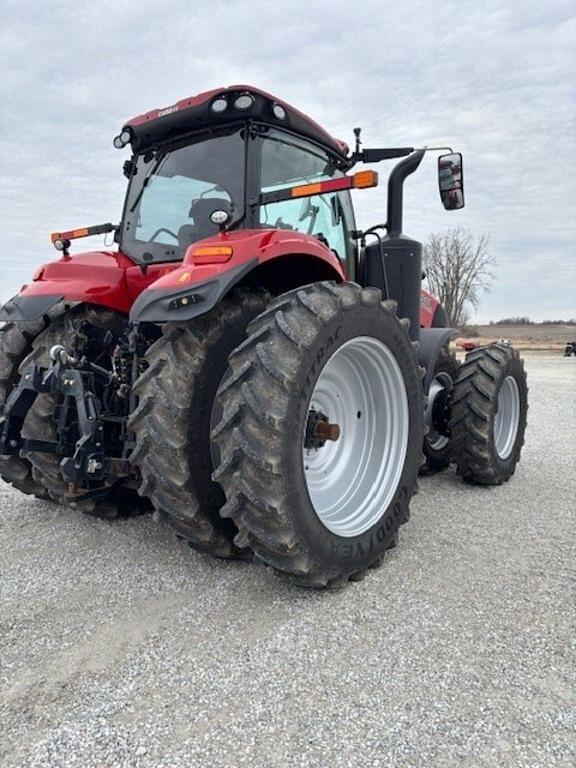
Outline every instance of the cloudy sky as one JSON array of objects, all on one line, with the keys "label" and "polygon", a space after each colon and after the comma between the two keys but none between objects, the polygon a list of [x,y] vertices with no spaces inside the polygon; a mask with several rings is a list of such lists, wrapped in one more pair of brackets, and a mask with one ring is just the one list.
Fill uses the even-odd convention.
[{"label": "cloudy sky", "polygon": [[[497,282],[480,306],[478,320],[525,313],[535,319],[576,316],[576,93],[576,2],[572,0],[457,0],[363,0],[344,4],[329,0],[177,1],[125,0],[81,2],[66,0],[0,0],[0,223],[0,302],[10,297],[40,264],[56,256],[49,242],[50,231],[119,220],[124,186],[121,167],[125,155],[112,148],[112,139],[125,119],[211,87],[246,82],[268,89],[307,112],[337,136],[351,142],[353,126],[363,126],[365,145],[431,145],[448,143],[464,153],[467,206],[463,211],[445,212],[438,199],[434,157],[428,157],[407,183],[405,233],[417,238],[458,225],[489,236],[497,264]],[[385,218],[385,185],[378,189],[355,193],[359,224],[365,226]],[[84,243],[100,248],[102,238]]]}]

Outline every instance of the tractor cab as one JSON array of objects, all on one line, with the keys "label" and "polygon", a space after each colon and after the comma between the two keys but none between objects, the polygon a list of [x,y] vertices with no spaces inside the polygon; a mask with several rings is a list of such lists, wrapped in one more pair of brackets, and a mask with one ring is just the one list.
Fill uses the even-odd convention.
[{"label": "tractor cab", "polygon": [[350,164],[347,145],[334,139],[319,126],[293,107],[258,89],[236,86],[206,93],[128,121],[114,143],[119,148],[130,142],[134,153],[125,168],[129,183],[123,215],[117,238],[122,252],[139,264],[181,261],[190,246],[221,231],[271,229],[303,233],[325,244],[343,264],[351,265],[354,246],[350,233],[356,229],[349,189],[339,189],[314,195],[282,196],[282,190],[343,179]]},{"label": "tractor cab", "polygon": [[[266,92],[245,84],[208,91],[128,120],[113,142],[118,150],[130,146],[133,155],[123,164],[128,186],[120,225],[107,224],[52,235],[53,245],[67,257],[71,239],[114,230],[119,249],[114,278],[119,286],[126,275],[129,297],[114,304],[115,308],[128,309],[134,323],[144,319],[159,322],[175,318],[167,309],[178,307],[184,314],[177,319],[192,319],[191,307],[200,304],[199,295],[186,295],[186,311],[173,291],[183,282],[200,283],[211,276],[197,266],[222,263],[221,251],[194,256],[199,243],[219,248],[227,238],[234,237],[234,246],[227,240],[226,276],[217,288],[209,287],[210,303],[202,293],[203,312],[240,281],[258,284],[273,293],[322,279],[350,280],[380,288],[385,298],[396,299],[404,316],[411,320],[411,336],[416,341],[420,325],[428,326],[439,302],[421,291],[421,245],[402,234],[403,183],[419,166],[427,149],[407,147],[361,149],[360,129],[353,129],[357,139],[354,151],[296,108]],[[404,158],[392,171],[388,180],[387,221],[360,233],[356,228],[350,189],[377,186],[378,174],[372,169],[349,174],[356,163],[374,163],[393,158]],[[439,158],[439,188],[444,207],[450,210],[464,206],[461,155],[450,153]],[[421,296],[434,305],[432,312],[422,313]],[[252,277],[245,276],[244,267],[252,257]],[[43,286],[32,289],[35,294],[51,289]],[[85,298],[79,288],[73,298]],[[256,237],[269,232],[271,240]],[[266,262],[275,258],[274,269]]]}]

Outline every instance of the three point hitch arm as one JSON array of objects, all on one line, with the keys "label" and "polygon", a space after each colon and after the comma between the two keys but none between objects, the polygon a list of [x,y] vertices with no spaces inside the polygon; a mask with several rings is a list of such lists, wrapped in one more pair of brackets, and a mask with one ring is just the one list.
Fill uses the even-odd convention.
[{"label": "three point hitch arm", "polygon": [[[80,481],[85,488],[88,477],[93,491],[81,494],[97,496],[98,490],[109,476],[125,476],[129,474],[129,464],[125,459],[105,457],[105,420],[115,420],[119,417],[103,417],[101,403],[94,393],[97,379],[105,386],[109,385],[113,373],[83,358],[77,359],[69,355],[62,346],[54,346],[50,352],[53,363],[47,368],[32,364],[24,371],[19,383],[7,398],[3,420],[0,424],[0,454],[17,455],[22,451],[35,451],[63,455],[60,466],[64,478],[68,481],[71,495],[75,495],[75,487]],[[63,398],[58,414],[57,441],[34,440],[23,438],[21,432],[26,415],[39,393],[61,394]]]}]

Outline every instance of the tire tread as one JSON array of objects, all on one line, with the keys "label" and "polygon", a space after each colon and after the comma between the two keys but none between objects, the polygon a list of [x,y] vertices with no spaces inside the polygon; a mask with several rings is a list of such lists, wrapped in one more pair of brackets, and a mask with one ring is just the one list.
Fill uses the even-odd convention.
[{"label": "tire tread", "polygon": [[520,415],[519,436],[506,470],[494,458],[492,447],[492,409],[498,393],[499,383],[508,365],[513,362],[520,364],[521,382],[527,394],[526,377],[519,352],[511,347],[497,344],[470,351],[461,367],[461,372],[453,390],[450,425],[452,459],[456,464],[457,472],[467,482],[485,485],[498,485],[509,479],[514,473],[523,447],[527,405]]},{"label": "tire tread", "polygon": [[[230,362],[234,375],[219,389],[217,397],[223,409],[222,419],[212,432],[212,439],[219,445],[223,461],[215,476],[224,488],[227,499],[219,514],[233,520],[238,530],[235,540],[239,546],[251,546],[256,557],[302,586],[319,588],[342,587],[350,580],[362,580],[367,568],[380,566],[382,559],[379,555],[364,568],[345,572],[318,562],[300,539],[288,513],[290,492],[280,466],[281,448],[286,435],[290,394],[299,386],[296,377],[298,359],[325,323],[337,314],[361,303],[393,317],[402,333],[405,329],[395,314],[396,303],[381,301],[381,292],[351,283],[330,283],[314,283],[285,293],[249,325],[249,339],[231,354]],[[415,481],[409,496],[417,491]],[[402,523],[410,517],[406,511]],[[266,346],[259,340],[266,336]],[[250,342],[258,338],[255,346]]]}]

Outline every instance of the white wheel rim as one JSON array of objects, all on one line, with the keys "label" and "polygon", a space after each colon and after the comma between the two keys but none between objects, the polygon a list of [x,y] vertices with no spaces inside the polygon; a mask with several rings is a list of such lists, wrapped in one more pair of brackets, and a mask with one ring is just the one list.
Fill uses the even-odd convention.
[{"label": "white wheel rim", "polygon": [[309,408],[325,415],[328,421],[340,427],[340,437],[317,448],[303,447],[304,472],[309,496],[317,516],[329,531],[343,537],[352,537],[363,533],[379,521],[390,504],[399,484],[405,462],[409,431],[408,399],[403,374],[390,349],[381,341],[373,337],[361,336],[346,342],[331,357],[321,372],[311,397]]},{"label": "white wheel rim", "polygon": [[507,376],[502,383],[498,396],[497,409],[494,419],[493,426],[494,441],[496,452],[501,459],[508,459],[513,449],[518,431],[520,412],[520,400],[518,386],[513,376]]}]

